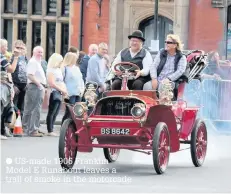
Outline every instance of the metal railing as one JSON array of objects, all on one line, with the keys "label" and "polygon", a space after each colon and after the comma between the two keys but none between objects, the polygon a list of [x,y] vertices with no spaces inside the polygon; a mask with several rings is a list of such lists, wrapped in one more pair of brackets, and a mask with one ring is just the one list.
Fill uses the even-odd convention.
[{"label": "metal railing", "polygon": [[201,110],[201,114],[204,118],[213,120],[214,121],[231,121],[231,113],[230,115],[231,107],[231,80],[204,80],[202,84],[203,84],[203,89],[201,92],[201,104],[203,108]]},{"label": "metal railing", "polygon": [[185,94],[184,98],[188,101],[189,107],[190,105],[192,106],[197,105],[195,106],[200,106],[200,117],[202,117],[209,120],[223,122],[231,122],[231,113],[230,115],[231,109],[231,80],[215,80],[210,79],[206,80],[203,80],[200,84],[200,82],[196,80],[192,82],[186,87]]}]

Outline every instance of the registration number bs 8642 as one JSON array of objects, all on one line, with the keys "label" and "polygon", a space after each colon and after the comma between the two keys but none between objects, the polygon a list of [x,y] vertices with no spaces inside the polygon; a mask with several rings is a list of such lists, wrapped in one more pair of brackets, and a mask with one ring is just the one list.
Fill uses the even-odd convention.
[{"label": "registration number bs 8642", "polygon": [[108,135],[106,134],[119,135],[129,135],[130,133],[130,129],[126,129],[112,128],[101,128],[101,134],[105,134]]}]

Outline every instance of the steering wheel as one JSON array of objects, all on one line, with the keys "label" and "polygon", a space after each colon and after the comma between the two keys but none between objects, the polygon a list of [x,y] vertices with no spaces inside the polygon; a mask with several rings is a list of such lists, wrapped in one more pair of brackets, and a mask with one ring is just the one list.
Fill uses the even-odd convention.
[{"label": "steering wheel", "polygon": [[140,69],[136,64],[129,62],[121,62],[117,64],[114,66],[114,71],[118,73],[119,74],[124,74],[126,72],[130,74],[131,73],[135,73],[135,71],[138,71],[136,70],[140,71]]}]

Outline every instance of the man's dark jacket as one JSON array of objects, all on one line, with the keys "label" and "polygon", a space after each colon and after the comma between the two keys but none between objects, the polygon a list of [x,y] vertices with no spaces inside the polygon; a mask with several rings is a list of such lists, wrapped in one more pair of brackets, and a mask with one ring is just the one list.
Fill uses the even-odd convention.
[{"label": "man's dark jacket", "polygon": [[80,70],[82,74],[84,83],[86,82],[87,70],[88,66],[88,62],[90,58],[88,55],[85,55],[80,63]]}]

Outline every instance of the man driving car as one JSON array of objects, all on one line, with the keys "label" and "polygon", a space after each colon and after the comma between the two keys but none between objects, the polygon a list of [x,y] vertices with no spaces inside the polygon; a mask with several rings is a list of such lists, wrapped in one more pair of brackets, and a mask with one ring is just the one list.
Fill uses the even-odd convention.
[{"label": "man driving car", "polygon": [[144,86],[144,90],[149,90],[153,89],[155,90],[159,87],[161,83],[172,82],[174,88],[174,82],[180,78],[185,72],[187,66],[187,62],[186,57],[182,54],[181,49],[182,51],[182,44],[180,40],[179,36],[173,34],[169,34],[165,42],[165,49],[161,49],[158,53],[153,63],[150,68],[150,76],[151,74],[152,81],[147,82]]},{"label": "man driving car", "polygon": [[137,30],[127,37],[130,39],[130,47],[124,49],[119,52],[114,61],[112,65],[111,74],[109,74],[109,78],[107,80],[114,78],[111,89],[114,90],[121,90],[122,81],[121,77],[120,77],[122,73],[120,72],[115,72],[114,70],[114,66],[119,63],[122,62],[130,62],[135,64],[141,69],[136,71],[135,78],[134,80],[129,80],[128,83],[128,88],[131,90],[143,90],[143,85],[147,82],[151,80],[150,73],[150,65],[152,64],[153,60],[151,55],[147,50],[143,48],[143,42],[146,40],[143,38],[143,34],[141,31]]}]

